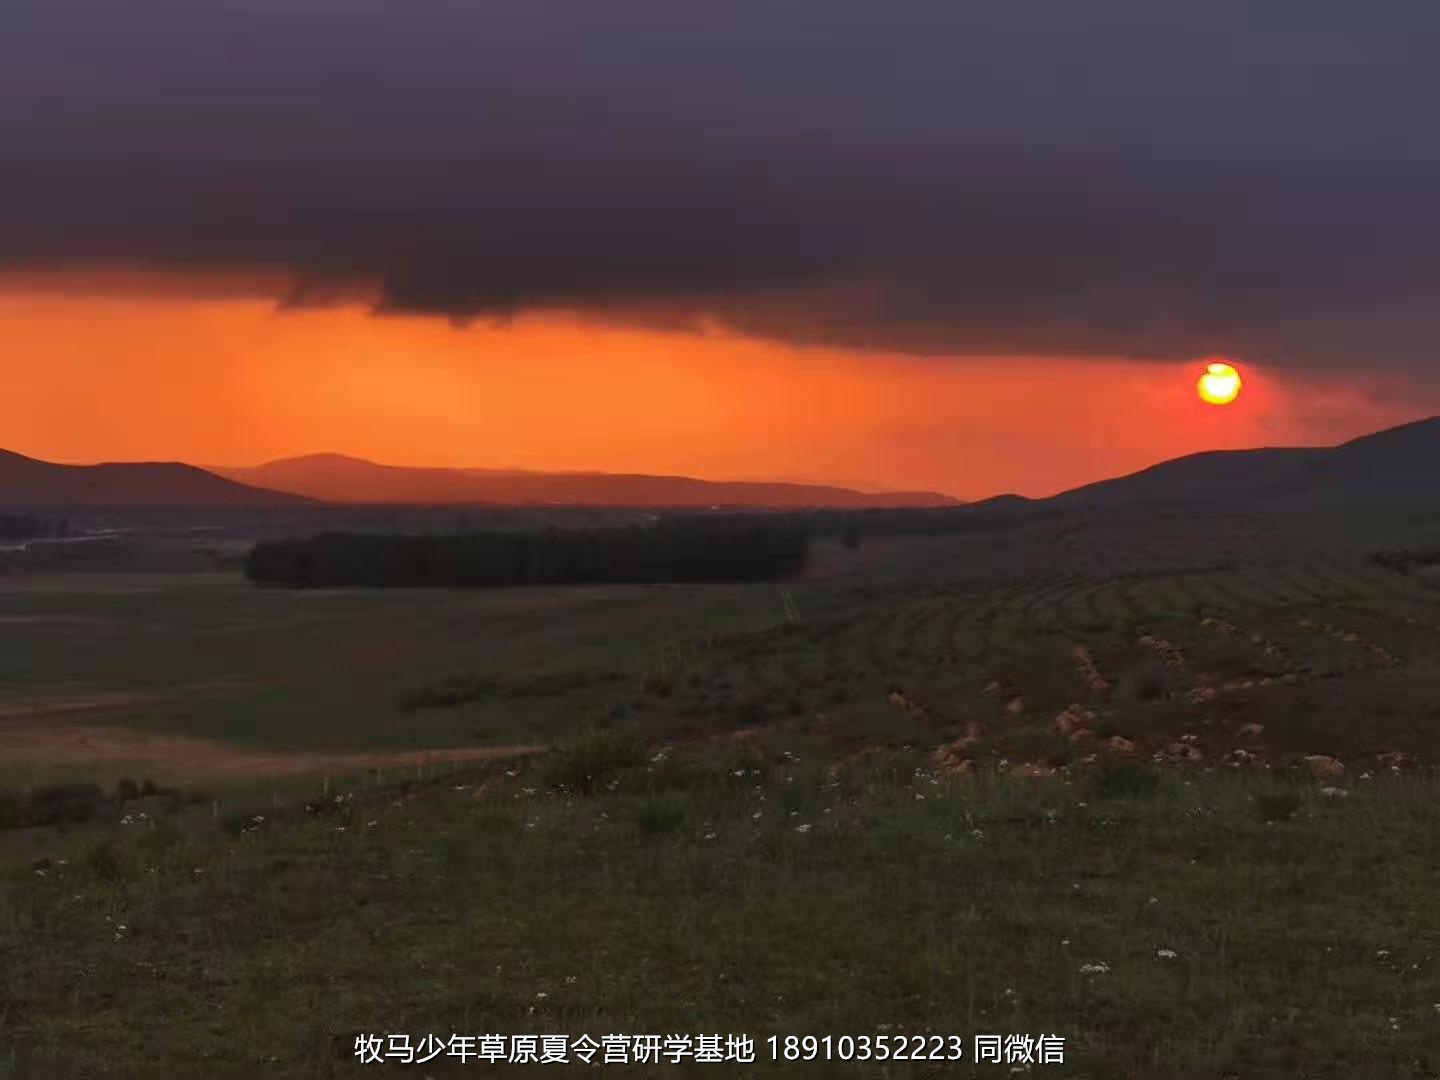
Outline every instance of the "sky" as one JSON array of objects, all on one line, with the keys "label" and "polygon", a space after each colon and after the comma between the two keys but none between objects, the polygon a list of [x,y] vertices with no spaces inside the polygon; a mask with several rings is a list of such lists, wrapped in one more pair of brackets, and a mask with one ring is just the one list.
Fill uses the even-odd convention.
[{"label": "sky", "polygon": [[[1212,446],[1324,444],[1439,411],[1440,133],[1440,69],[1429,61],[1440,9],[1416,2],[1100,0],[699,0],[691,4],[638,0],[6,0],[0,29],[0,373],[6,398],[0,446],[55,460],[177,459],[229,465],[332,449],[395,463],[692,473],[706,477],[805,479],[875,489],[935,489],[970,498],[1009,490],[1037,496]],[[1241,400],[1222,410],[1197,402],[1193,383],[1208,356],[1232,358],[1247,379]]]}]

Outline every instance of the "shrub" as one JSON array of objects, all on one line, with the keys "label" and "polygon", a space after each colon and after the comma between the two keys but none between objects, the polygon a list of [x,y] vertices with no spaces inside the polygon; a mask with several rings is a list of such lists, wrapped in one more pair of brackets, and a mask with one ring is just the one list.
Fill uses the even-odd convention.
[{"label": "shrub", "polygon": [[29,822],[29,810],[27,802],[23,795],[18,792],[0,790],[0,829],[24,827]]},{"label": "shrub", "polygon": [[673,831],[684,822],[684,810],[679,802],[671,798],[651,798],[640,804],[636,811],[635,818],[637,826],[642,834],[655,835]]},{"label": "shrub", "polygon": [[660,698],[667,698],[673,693],[674,685],[670,679],[664,676],[652,675],[645,680],[643,688],[644,692]]},{"label": "shrub", "polygon": [[756,699],[749,699],[740,703],[736,713],[738,722],[744,725],[756,725],[762,723],[766,720],[768,713],[767,707],[763,702]]},{"label": "shrub", "polygon": [[125,877],[125,868],[111,841],[106,840],[92,848],[86,856],[86,865],[95,876],[106,881],[115,881]]},{"label": "shrub", "polygon": [[619,773],[645,763],[645,751],[642,742],[635,736],[609,732],[592,735],[554,753],[546,767],[544,775],[548,786],[586,793],[594,792]]},{"label": "shrub", "polygon": [[1257,812],[1264,821],[1288,821],[1298,813],[1301,805],[1301,800],[1297,791],[1265,791],[1255,796],[1254,804]]},{"label": "shrub", "polygon": [[425,708],[444,708],[480,700],[498,693],[499,688],[494,680],[462,676],[448,676],[432,686],[424,687],[401,696],[398,705],[404,711],[412,711]]},{"label": "shrub", "polygon": [[1090,784],[1090,790],[1094,797],[1116,799],[1136,799],[1153,797],[1159,789],[1160,776],[1155,768],[1133,761],[1103,763],[1093,774]]},{"label": "shrub", "polygon": [[1146,702],[1162,699],[1168,691],[1170,682],[1168,674],[1161,664],[1148,660],[1142,662],[1122,675],[1117,686],[1117,691],[1121,699],[1138,702]]},{"label": "shrub", "polygon": [[46,825],[90,820],[96,816],[104,798],[102,789],[98,784],[83,782],[56,784],[34,790],[29,797],[31,824]]}]

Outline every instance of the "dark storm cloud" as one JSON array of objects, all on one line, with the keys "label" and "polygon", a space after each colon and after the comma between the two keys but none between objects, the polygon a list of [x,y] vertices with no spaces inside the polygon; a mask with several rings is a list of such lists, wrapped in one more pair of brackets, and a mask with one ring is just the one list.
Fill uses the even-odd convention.
[{"label": "dark storm cloud", "polygon": [[1440,322],[1440,133],[1440,73],[1429,57],[1440,15],[1432,4],[1232,0],[695,0],[5,0],[0,22],[0,259],[13,265],[108,261],[293,270],[301,283],[288,300],[302,304],[356,278],[382,282],[385,309],[427,311],[462,319],[547,306],[579,307],[672,325],[706,314],[771,337],[942,353],[973,351],[1173,356],[1220,350],[1281,362],[1429,363]]}]

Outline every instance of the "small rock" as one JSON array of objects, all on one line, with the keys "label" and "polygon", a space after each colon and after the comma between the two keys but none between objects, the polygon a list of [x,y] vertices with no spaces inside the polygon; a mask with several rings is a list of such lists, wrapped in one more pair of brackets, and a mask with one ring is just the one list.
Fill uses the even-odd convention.
[{"label": "small rock", "polygon": [[1345,768],[1343,764],[1335,758],[1327,755],[1314,754],[1305,756],[1305,762],[1315,776],[1322,779],[1335,778],[1343,775]]}]

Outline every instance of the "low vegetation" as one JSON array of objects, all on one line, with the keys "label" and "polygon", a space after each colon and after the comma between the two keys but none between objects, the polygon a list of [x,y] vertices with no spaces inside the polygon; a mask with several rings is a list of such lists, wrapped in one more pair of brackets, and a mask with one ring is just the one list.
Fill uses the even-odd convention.
[{"label": "low vegetation", "polygon": [[[697,747],[644,747],[621,736],[585,739],[546,758],[381,790],[343,791],[285,810],[259,805],[228,829],[202,813],[59,831],[40,857],[0,878],[0,918],[8,961],[0,969],[0,1076],[358,1076],[390,1071],[353,1060],[356,1033],[469,1034],[750,1033],[760,1045],[769,1034],[1057,1034],[1065,1040],[1064,1076],[1426,1076],[1440,1066],[1433,1037],[1440,994],[1440,934],[1432,922],[1440,795],[1427,780],[1391,775],[1342,788],[1259,770],[1183,771],[1134,763],[1069,772],[1040,782],[1004,770],[948,775],[916,749],[836,756],[817,740],[778,731],[773,738]],[[427,1076],[469,1075],[476,1067],[438,1058]],[[726,1075],[776,1075],[764,1058],[751,1067],[727,1067]],[[826,1074],[875,1075],[875,1067],[830,1065]],[[919,1065],[892,1064],[887,1076],[932,1075]],[[684,1075],[668,1065],[632,1068],[635,1075]],[[997,1072],[960,1064],[957,1075]]]}]

